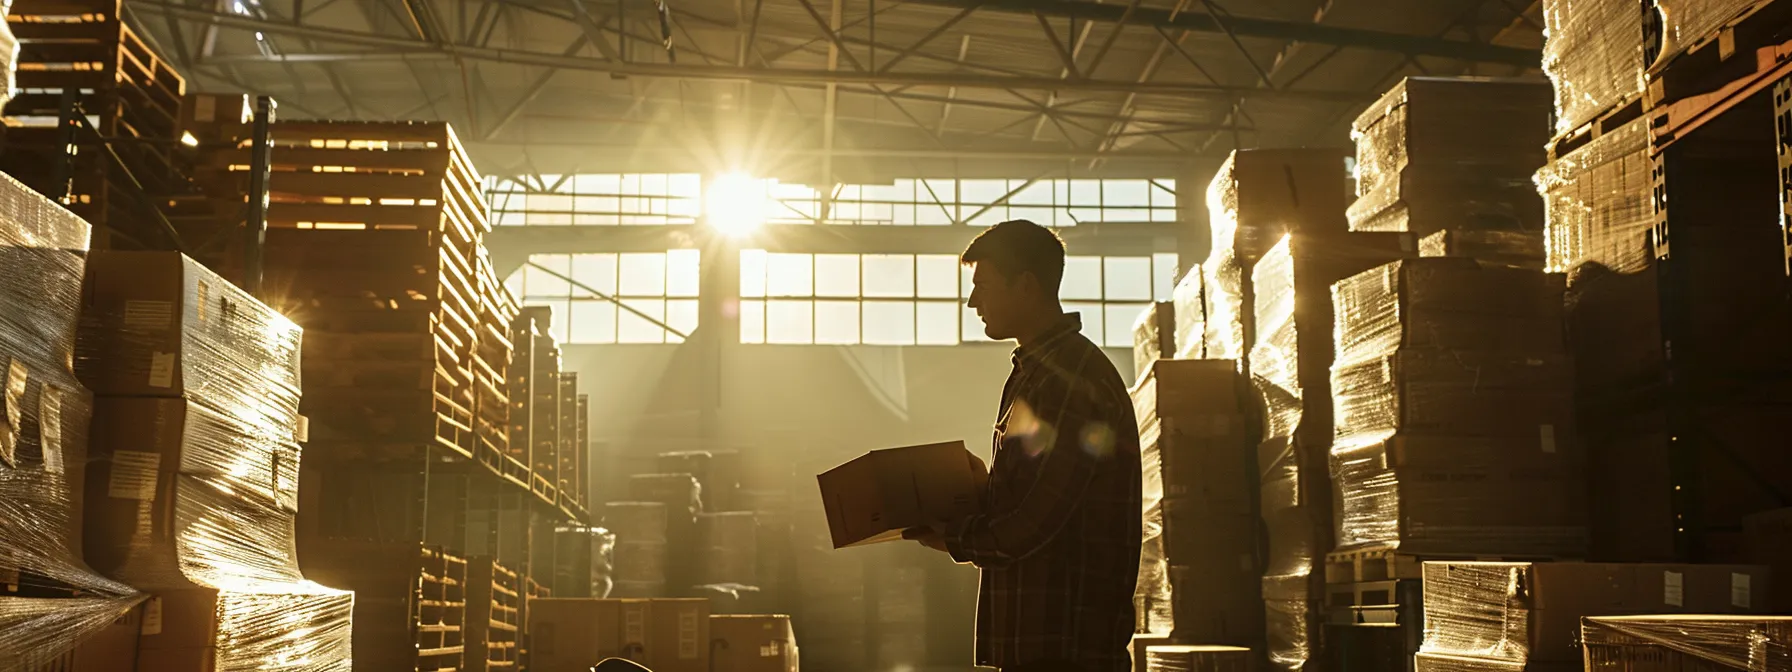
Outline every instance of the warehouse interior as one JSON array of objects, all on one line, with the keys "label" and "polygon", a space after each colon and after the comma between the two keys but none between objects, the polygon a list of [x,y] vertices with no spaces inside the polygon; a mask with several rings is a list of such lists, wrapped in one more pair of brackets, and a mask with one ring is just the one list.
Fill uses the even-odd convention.
[{"label": "warehouse interior", "polygon": [[1129,638],[1073,661],[1080,672],[1792,672],[1792,441],[1784,436],[1792,333],[1792,0],[1,0],[0,64],[11,85],[1,99],[0,299],[0,672],[431,671],[585,672],[614,657],[660,672],[1021,672],[1059,641],[990,652],[992,567],[961,564],[903,534],[1007,513],[1000,441],[1017,343],[986,336],[962,253],[986,228],[1016,219],[1046,227],[1067,250],[1058,298],[1126,384],[1140,449]]}]

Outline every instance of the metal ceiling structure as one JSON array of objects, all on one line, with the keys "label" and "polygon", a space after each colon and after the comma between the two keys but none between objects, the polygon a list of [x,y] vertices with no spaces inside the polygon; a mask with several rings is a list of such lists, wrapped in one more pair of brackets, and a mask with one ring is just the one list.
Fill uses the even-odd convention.
[{"label": "metal ceiling structure", "polygon": [[1539,4],[1504,0],[903,0],[124,0],[127,14],[201,91],[268,93],[281,101],[284,117],[450,120],[487,173],[746,171],[789,179],[875,180],[898,174],[1014,175],[1054,167],[1079,174],[1170,175],[1191,161],[1210,161],[1235,147],[1342,144],[1351,118],[1403,74],[1534,74],[1542,38]]}]

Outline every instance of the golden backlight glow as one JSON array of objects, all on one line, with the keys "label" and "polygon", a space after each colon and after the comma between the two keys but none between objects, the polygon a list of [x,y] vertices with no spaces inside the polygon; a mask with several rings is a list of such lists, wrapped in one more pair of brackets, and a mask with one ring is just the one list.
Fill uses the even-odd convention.
[{"label": "golden backlight glow", "polygon": [[727,173],[715,177],[706,189],[704,202],[705,214],[710,225],[721,233],[733,237],[745,237],[758,229],[765,223],[767,216],[767,198],[762,183],[740,173]]}]

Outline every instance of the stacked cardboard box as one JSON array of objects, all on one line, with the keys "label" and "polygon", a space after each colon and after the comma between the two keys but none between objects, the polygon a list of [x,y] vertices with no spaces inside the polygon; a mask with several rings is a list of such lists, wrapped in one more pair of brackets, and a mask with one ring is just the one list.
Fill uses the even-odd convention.
[{"label": "stacked cardboard box", "polygon": [[871,658],[873,669],[914,669],[928,666],[932,652],[929,635],[927,571],[920,563],[936,559],[923,555],[927,552],[911,544],[904,547],[888,547],[876,549],[869,560],[874,570],[867,573],[868,591],[872,606],[870,633]]},{"label": "stacked cardboard box", "polygon": [[109,625],[122,617],[126,622],[141,597],[130,587],[94,573],[83,562],[83,509],[91,395],[75,376],[73,364],[89,225],[10,177],[0,176],[0,368],[0,480],[0,615],[0,628],[10,633],[0,640],[0,658],[30,669],[62,661],[80,672],[104,670],[111,654],[134,655],[137,633],[127,623],[116,628]]},{"label": "stacked cardboard box", "polygon": [[1174,356],[1177,350],[1176,341],[1177,324],[1174,303],[1160,301],[1152,304],[1143,311],[1133,326],[1134,342],[1133,355],[1135,380],[1143,376],[1146,370],[1157,360]]},{"label": "stacked cardboard box", "polygon": [[1351,130],[1356,145],[1358,197],[1348,210],[1351,231],[1408,231],[1422,238],[1450,231],[1440,239],[1439,252],[1456,252],[1517,266],[1542,267],[1543,210],[1530,177],[1545,161],[1544,143],[1549,137],[1550,90],[1542,81],[1465,78],[1408,78],[1396,85],[1356,119]]},{"label": "stacked cardboard box", "polygon": [[619,597],[651,597],[663,595],[667,588],[667,546],[668,506],[659,502],[611,502],[604,507],[604,524],[616,537],[614,575],[614,594]]},{"label": "stacked cardboard box", "polygon": [[1216,359],[1245,359],[1254,343],[1252,319],[1253,295],[1250,284],[1252,266],[1287,234],[1299,234],[1315,242],[1339,238],[1348,232],[1344,213],[1350,197],[1342,150],[1242,150],[1233,152],[1210,183],[1206,195],[1213,249],[1202,266],[1203,280],[1205,358]]},{"label": "stacked cardboard box", "polygon": [[148,609],[162,627],[140,639],[139,668],[174,671],[258,666],[295,657],[311,658],[327,669],[347,669],[352,594],[306,581],[299,571],[294,539],[300,459],[299,376],[300,328],[192,260],[175,253],[95,252],[88,261],[76,371],[96,395],[87,495],[86,556],[103,573],[154,594]]},{"label": "stacked cardboard box", "polygon": [[1263,578],[1272,659],[1297,668],[1313,654],[1323,591],[1321,559],[1331,549],[1332,491],[1325,467],[1332,436],[1330,367],[1332,363],[1330,283],[1366,269],[1413,253],[1410,233],[1351,233],[1330,240],[1291,235],[1272,248],[1253,268],[1254,303],[1251,316],[1257,334],[1249,358],[1253,387],[1264,403],[1263,430],[1256,451],[1260,480],[1260,510],[1269,536]]},{"label": "stacked cardboard box", "polygon": [[711,615],[710,623],[713,663],[713,669],[746,672],[799,672],[799,651],[795,634],[788,616],[776,615]]},{"label": "stacked cardboard box", "polygon": [[702,513],[698,517],[698,535],[700,546],[701,563],[697,581],[701,584],[733,584],[743,586],[757,586],[759,577],[757,563],[758,548],[757,539],[757,517],[751,512]]},{"label": "stacked cardboard box", "polygon": [[1159,645],[1150,647],[1146,652],[1146,672],[1251,672],[1256,666],[1254,653],[1248,648],[1224,646]]},{"label": "stacked cardboard box", "polygon": [[1580,563],[1429,562],[1424,565],[1425,638],[1417,658],[1417,669],[1444,672],[1491,669],[1564,671],[1581,669],[1582,652],[1578,642],[1583,617],[1640,614],[1751,614],[1765,611],[1768,574],[1764,567],[1744,566]]},{"label": "stacked cardboard box", "polygon": [[696,599],[638,599],[550,598],[529,601],[530,669],[540,672],[584,672],[604,658],[617,657],[633,660],[656,672],[709,672],[711,668],[712,642],[708,600]]},{"label": "stacked cardboard box", "polygon": [[1400,261],[1353,276],[1334,286],[1337,361],[1333,378],[1337,423],[1331,466],[1343,504],[1338,540],[1339,548],[1391,547],[1412,555],[1583,557],[1586,543],[1581,454],[1574,429],[1570,362],[1562,338],[1562,276],[1527,270],[1483,267],[1468,259],[1434,258]]},{"label": "stacked cardboard box", "polygon": [[1668,670],[1727,669],[1779,670],[1792,669],[1792,616],[1649,615],[1633,616],[1590,617],[1583,620],[1581,631],[1586,671],[1652,669]]},{"label": "stacked cardboard box", "polygon": [[856,670],[869,668],[870,625],[867,613],[868,596],[867,581],[871,573],[866,566],[864,554],[836,551],[828,529],[799,523],[793,530],[793,574],[801,578],[796,587],[797,608],[792,615],[795,626],[809,644],[804,649],[805,664],[820,669]]},{"label": "stacked cardboard box", "polygon": [[658,473],[674,474],[679,473],[690,473],[701,487],[703,511],[722,512],[753,509],[740,507],[738,501],[742,475],[739,452],[730,450],[682,451],[662,453],[657,456]]},{"label": "stacked cardboard box", "polygon": [[1136,604],[1139,632],[1174,636],[1177,640],[1253,646],[1261,642],[1263,621],[1254,579],[1258,570],[1257,522],[1252,500],[1251,434],[1244,385],[1234,360],[1158,360],[1131,391],[1140,430],[1143,470],[1144,542]]},{"label": "stacked cardboard box", "polygon": [[1205,338],[1206,309],[1204,285],[1205,275],[1201,267],[1196,266],[1186,271],[1173,290],[1171,307],[1174,314],[1175,331],[1172,341],[1175,346],[1174,357],[1180,359],[1206,359]]},{"label": "stacked cardboard box", "polygon": [[1558,138],[1575,132],[1617,107],[1640,98],[1644,91],[1644,15],[1635,3],[1624,0],[1547,0],[1542,4],[1546,39],[1543,52],[1542,69],[1554,85],[1556,117],[1555,134]]}]

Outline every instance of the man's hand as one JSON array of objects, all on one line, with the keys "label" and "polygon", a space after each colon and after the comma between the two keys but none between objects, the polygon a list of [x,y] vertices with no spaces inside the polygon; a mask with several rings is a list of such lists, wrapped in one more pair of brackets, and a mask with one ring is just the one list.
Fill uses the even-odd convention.
[{"label": "man's hand", "polygon": [[914,540],[926,547],[941,552],[949,552],[947,548],[943,534],[938,528],[930,526],[922,526],[905,529],[902,538]]}]

